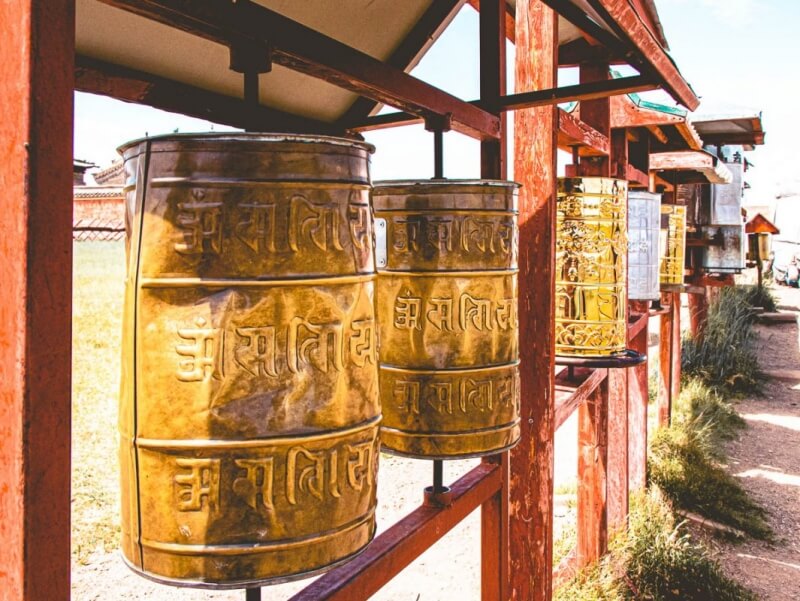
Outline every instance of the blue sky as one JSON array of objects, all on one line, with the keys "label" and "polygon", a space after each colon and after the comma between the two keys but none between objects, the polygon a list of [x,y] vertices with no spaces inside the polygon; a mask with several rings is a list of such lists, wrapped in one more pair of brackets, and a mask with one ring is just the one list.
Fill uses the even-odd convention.
[{"label": "blue sky", "polygon": [[[753,201],[793,188],[800,192],[800,175],[795,167],[800,129],[795,113],[800,90],[797,68],[800,64],[800,42],[796,27],[800,20],[800,3],[795,0],[657,0],[658,9],[673,56],[682,72],[702,99],[699,113],[762,110],[768,144],[758,148],[750,157],[756,166],[748,178],[754,188],[748,192]],[[87,94],[76,94],[75,156],[106,165],[116,156],[115,147],[132,138],[169,132],[208,131],[213,125],[202,121]],[[464,99],[478,98],[477,13],[466,6],[414,71],[414,75]],[[406,178],[423,178],[432,176],[432,136],[420,126],[370,132],[366,138],[378,147],[373,163],[373,179]],[[478,143],[456,133],[448,133],[445,142],[445,176],[450,177],[477,177],[479,173]],[[562,84],[571,82],[571,74],[562,75]],[[657,100],[664,96],[653,92]],[[217,131],[228,128],[214,126]]]}]

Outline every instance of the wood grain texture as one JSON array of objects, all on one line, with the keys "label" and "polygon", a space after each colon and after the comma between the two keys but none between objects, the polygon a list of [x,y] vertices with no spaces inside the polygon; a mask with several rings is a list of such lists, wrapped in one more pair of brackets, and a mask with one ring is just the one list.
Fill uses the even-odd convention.
[{"label": "wood grain texture", "polygon": [[609,384],[607,378],[578,410],[578,486],[577,513],[577,559],[579,567],[583,567],[597,560],[607,550],[608,532],[606,499],[607,491],[608,433],[608,406]]},{"label": "wood grain texture", "polygon": [[658,426],[669,426],[671,418],[671,409],[673,400],[672,387],[672,357],[673,351],[672,346],[674,319],[675,308],[668,304],[673,301],[673,295],[669,293],[662,293],[661,304],[669,308],[666,313],[660,315],[659,336],[658,396],[657,400],[658,416]]},{"label": "wood grain texture", "polygon": [[2,84],[0,133],[3,160],[0,164],[0,283],[0,461],[0,598],[11,601],[63,600],[70,597],[70,472],[72,241],[72,152],[74,24],[74,2],[63,0],[46,2],[0,2],[0,80]]},{"label": "wood grain texture", "polygon": [[[549,601],[552,595],[553,455],[554,421],[554,253],[557,129],[557,107],[540,107],[515,112],[515,139],[514,176],[523,186],[520,195],[519,325],[521,370],[521,441],[511,454],[511,500],[510,513],[511,585],[510,598],[517,600]],[[554,87],[557,82],[557,17],[541,0],[519,0],[516,6],[516,56],[515,77],[517,90],[540,90]]]},{"label": "wood grain texture", "polygon": [[[648,362],[629,369],[628,378],[628,456],[629,490],[632,492],[643,489],[646,483],[647,445],[648,373]],[[648,354],[648,345],[649,303],[645,301],[630,301],[630,313],[640,315],[636,323],[642,323],[637,332],[633,327],[629,331],[629,348],[640,353]]]},{"label": "wood grain texture", "polygon": [[560,149],[569,150],[574,147],[579,147],[579,156],[607,156],[610,152],[610,143],[609,138],[559,107],[558,112],[558,145]]},{"label": "wood grain texture", "polygon": [[573,378],[569,377],[567,369],[557,374],[555,385],[555,430],[557,431],[567,420],[595,391],[608,376],[609,369],[593,369],[575,368]]}]

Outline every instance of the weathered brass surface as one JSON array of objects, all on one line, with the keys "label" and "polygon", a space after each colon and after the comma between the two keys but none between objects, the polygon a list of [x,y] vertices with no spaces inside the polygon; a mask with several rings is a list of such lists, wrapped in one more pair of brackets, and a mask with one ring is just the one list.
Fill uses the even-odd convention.
[{"label": "weathered brass surface", "polygon": [[457,458],[490,454],[513,446],[519,438],[519,396],[517,294],[517,185],[509,181],[433,181],[377,183],[372,193],[379,239],[385,241],[385,249],[378,248],[377,316],[380,335],[380,386],[384,418],[381,429],[381,447],[401,455],[425,458]]},{"label": "weathered brass surface", "polygon": [[374,306],[374,262],[369,197],[369,145],[336,139],[236,134],[219,136],[172,136],[135,142],[122,149],[127,177],[128,271],[121,407],[122,551],[131,568],[151,578],[176,585],[222,588],[241,587],[307,576],[355,555],[373,538],[380,410]]},{"label": "weathered brass surface", "polygon": [[682,205],[661,204],[660,260],[660,281],[662,285],[684,285],[684,266],[686,235],[686,207]]},{"label": "weathered brass surface", "polygon": [[660,296],[659,267],[660,205],[662,195],[633,189],[628,195],[628,299],[633,300],[658,300]]},{"label": "weathered brass surface", "polygon": [[558,179],[556,241],[556,355],[604,356],[625,351],[626,346],[626,332],[625,315],[626,306],[627,222],[627,181],[592,176]]}]

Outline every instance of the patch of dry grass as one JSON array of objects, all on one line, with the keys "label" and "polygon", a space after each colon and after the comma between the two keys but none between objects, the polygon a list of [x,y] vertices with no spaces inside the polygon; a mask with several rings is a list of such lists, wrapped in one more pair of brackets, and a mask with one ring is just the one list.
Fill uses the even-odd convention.
[{"label": "patch of dry grass", "polygon": [[108,551],[117,547],[119,538],[119,520],[117,408],[120,374],[120,357],[124,276],[124,242],[75,242],[74,249],[73,335],[72,480],[72,551],[74,561],[85,563],[96,550]]}]

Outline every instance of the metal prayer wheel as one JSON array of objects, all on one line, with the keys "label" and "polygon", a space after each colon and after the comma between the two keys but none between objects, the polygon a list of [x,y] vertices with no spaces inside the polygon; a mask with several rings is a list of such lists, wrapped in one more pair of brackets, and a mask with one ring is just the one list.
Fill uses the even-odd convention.
[{"label": "metal prayer wheel", "polygon": [[637,190],[628,192],[628,299],[633,300],[656,300],[660,299],[659,260],[660,211],[661,195]]},{"label": "metal prayer wheel", "polygon": [[704,238],[713,244],[702,248],[702,268],[708,272],[725,273],[739,273],[745,268],[747,237],[744,223],[740,221],[739,225],[706,226],[702,228]]},{"label": "metal prayer wheel", "polygon": [[338,564],[359,552],[373,537],[380,412],[374,296],[373,234],[369,203],[369,145],[344,139],[238,133],[221,135],[168,136],[131,142],[122,148],[127,180],[128,267],[120,418],[122,497],[122,549],[125,560],[137,572],[167,584],[208,588],[237,588],[303,577]]},{"label": "metal prayer wheel", "polygon": [[683,286],[684,280],[684,269],[686,238],[686,207],[682,205],[661,204],[660,249],[659,253],[660,263],[660,282],[663,287]]},{"label": "metal prayer wheel", "polygon": [[748,248],[747,259],[751,261],[767,261],[768,259],[771,248],[770,239],[770,234],[761,232],[748,234]]},{"label": "metal prayer wheel", "polygon": [[497,453],[514,445],[519,437],[519,380],[517,298],[517,183],[500,181],[425,180],[376,183],[372,196],[376,219],[376,259],[378,268],[377,315],[380,337],[379,364],[383,417],[381,432],[381,448],[405,456],[433,459],[459,458]]},{"label": "metal prayer wheel", "polygon": [[558,179],[556,238],[556,332],[555,351],[557,355],[605,356],[623,353],[626,349],[626,267],[628,254],[627,237],[627,181],[598,177],[571,177]]}]

